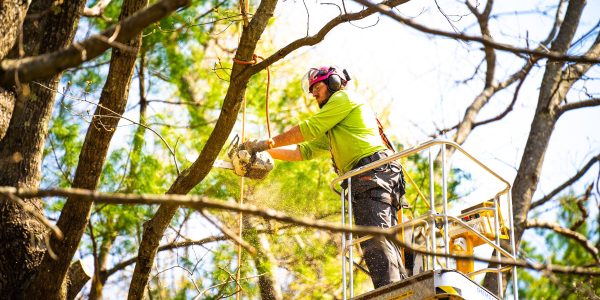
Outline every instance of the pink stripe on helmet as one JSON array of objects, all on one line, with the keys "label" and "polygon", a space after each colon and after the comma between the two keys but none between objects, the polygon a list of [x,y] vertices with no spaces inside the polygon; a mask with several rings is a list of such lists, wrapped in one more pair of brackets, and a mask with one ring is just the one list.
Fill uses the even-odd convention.
[{"label": "pink stripe on helmet", "polygon": [[323,67],[319,67],[318,69],[314,68],[311,69],[308,74],[309,84],[309,91],[311,91],[314,84],[325,80],[331,76],[331,75],[336,74],[336,72],[335,68]]}]

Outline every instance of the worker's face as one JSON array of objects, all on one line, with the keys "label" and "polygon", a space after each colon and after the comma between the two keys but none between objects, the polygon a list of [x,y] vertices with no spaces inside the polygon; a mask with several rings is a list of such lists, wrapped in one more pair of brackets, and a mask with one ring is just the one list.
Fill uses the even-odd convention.
[{"label": "worker's face", "polygon": [[312,88],[311,94],[314,96],[319,105],[327,100],[329,92],[327,88],[327,85],[323,82],[319,82],[315,84],[314,84]]}]

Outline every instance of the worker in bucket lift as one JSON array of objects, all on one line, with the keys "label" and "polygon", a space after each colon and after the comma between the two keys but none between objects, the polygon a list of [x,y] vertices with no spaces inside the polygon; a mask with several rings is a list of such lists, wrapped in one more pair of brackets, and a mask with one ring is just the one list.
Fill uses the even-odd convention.
[{"label": "worker in bucket lift", "polygon": [[[364,99],[346,90],[345,87],[350,78],[345,69],[341,75],[337,67],[320,67],[310,69],[304,77],[302,83],[304,92],[312,94],[320,108],[319,112],[285,132],[271,139],[261,140],[252,139],[244,143],[243,147],[252,153],[267,151],[275,160],[296,161],[311,159],[320,153],[330,152],[335,170],[339,175],[391,155],[393,147],[383,133],[381,126],[374,113]],[[398,224],[397,212],[404,201],[405,183],[400,163],[392,162],[351,178],[352,200],[355,224],[388,228]],[[407,274],[396,245],[385,238],[377,237],[360,243],[373,284],[375,288],[406,278]],[[346,188],[347,182],[341,184]]]}]

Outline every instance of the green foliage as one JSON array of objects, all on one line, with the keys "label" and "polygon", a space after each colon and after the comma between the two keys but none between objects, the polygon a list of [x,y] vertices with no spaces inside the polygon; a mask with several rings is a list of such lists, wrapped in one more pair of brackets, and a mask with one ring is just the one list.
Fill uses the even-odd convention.
[{"label": "green foliage", "polygon": [[73,123],[69,123],[69,121],[64,115],[65,109],[60,108],[62,116],[53,119],[50,128],[46,147],[43,155],[47,159],[45,165],[49,170],[54,170],[52,177],[56,180],[53,184],[59,187],[66,187],[70,186],[70,182],[78,161],[78,154],[82,146],[82,139],[80,135],[80,129],[79,124]]},{"label": "green foliage", "polygon": [[[162,194],[167,190],[177,177],[175,159],[181,171],[190,166],[204,147],[218,117],[229,83],[229,73],[233,64],[227,46],[237,45],[238,25],[229,21],[238,19],[237,2],[226,2],[207,17],[198,17],[215,5],[216,1],[195,1],[192,6],[148,27],[144,32],[141,52],[145,63],[143,71],[138,63],[132,82],[126,117],[135,121],[140,120],[152,130],[122,120],[112,141],[97,189],[107,192],[146,193]],[[272,232],[266,233],[253,231],[248,239],[255,247],[261,247],[258,237],[265,233],[276,261],[256,260],[245,252],[241,271],[243,296],[254,300],[260,295],[257,276],[277,276],[281,283],[285,299],[339,299],[341,275],[339,235],[255,219],[252,222],[261,222]],[[50,138],[45,150],[43,186],[69,187],[76,167],[84,136],[108,72],[110,55],[109,51],[80,68],[67,71],[60,82],[69,87],[68,96],[55,108],[50,129]],[[330,157],[324,158],[302,162],[277,162],[276,167],[264,181],[245,180],[245,203],[278,210],[290,215],[340,223],[340,197],[329,188],[329,184],[336,176],[331,170]],[[189,255],[177,255],[174,263],[182,275],[165,285],[160,283],[162,274],[154,276],[149,288],[151,296],[173,299],[189,299],[206,290],[201,299],[219,299],[233,295],[237,289],[234,279],[237,265],[237,246],[229,240],[204,246],[202,259]],[[142,232],[142,223],[152,217],[157,206],[99,205],[93,207],[90,230],[80,244],[80,252],[85,259],[93,253],[91,240],[92,232],[99,252],[102,245],[110,245],[110,262],[118,262],[135,256]],[[280,133],[313,114],[318,108],[302,91],[298,77],[273,65],[269,90],[269,114],[273,134]],[[251,78],[246,90],[247,108],[246,137],[267,137],[265,109],[268,72],[262,71]],[[223,201],[237,201],[240,193],[240,179],[230,171],[213,169],[205,179],[190,192]],[[186,238],[186,234],[211,232],[215,228],[203,228],[206,224],[186,226],[187,222],[200,220],[197,213],[181,209],[171,223],[170,232],[180,230],[174,240],[179,241]],[[106,18],[85,18],[81,25],[84,31],[97,32],[115,24],[123,1],[111,1],[105,12]],[[427,177],[428,171],[423,158],[411,158],[406,163],[407,170],[427,195],[429,191]],[[144,72],[146,98],[173,102],[181,105],[152,102],[143,116],[137,110],[141,101],[137,89],[140,72]],[[237,214],[218,214],[220,226],[237,228]],[[454,169],[449,189],[453,192],[464,174]],[[364,275],[357,275],[356,288],[370,287],[370,280]],[[64,204],[62,200],[52,201],[48,210],[57,214]],[[412,202],[417,197],[414,188],[409,186],[407,196]],[[240,133],[242,127],[238,124],[232,133]],[[209,61],[209,57],[220,57],[219,62]],[[268,274],[273,266],[277,274]],[[257,53],[269,53],[258,48]],[[226,156],[224,148],[219,158]],[[451,200],[458,197],[450,192]],[[437,186],[435,194],[442,193]]]},{"label": "green foliage", "polygon": [[[519,284],[519,296],[525,299],[588,299],[593,295],[600,295],[600,281],[599,277],[589,276],[536,272],[529,270],[518,269]],[[564,265],[573,267],[578,266],[588,266],[596,263],[591,254],[583,248],[581,244],[572,239],[549,230],[537,229],[536,233],[545,240],[544,245],[538,245],[525,241],[521,242],[521,253],[530,259],[540,262],[551,264]],[[582,214],[577,205],[578,198],[571,193],[560,198],[560,209],[557,215],[558,224],[569,229],[582,219]],[[586,220],[575,231],[587,237],[597,248],[600,241],[598,230],[593,230],[594,220]]]},{"label": "green foliage", "polygon": [[[403,164],[405,168],[406,186],[406,193],[405,197],[410,206],[410,209],[415,216],[420,215],[429,210],[429,199],[431,191],[430,189],[429,162],[428,158],[420,155],[414,155],[407,158]],[[470,175],[463,170],[457,168],[453,168],[449,170],[447,186],[447,194],[448,204],[460,198],[456,191],[461,182],[470,180]],[[441,172],[441,166],[436,162],[434,162],[434,174],[436,182],[434,186],[434,197],[436,200],[436,210],[441,213],[442,185],[440,184]],[[419,190],[427,199],[422,199],[417,190]],[[408,176],[412,178],[416,186],[410,183]]]}]

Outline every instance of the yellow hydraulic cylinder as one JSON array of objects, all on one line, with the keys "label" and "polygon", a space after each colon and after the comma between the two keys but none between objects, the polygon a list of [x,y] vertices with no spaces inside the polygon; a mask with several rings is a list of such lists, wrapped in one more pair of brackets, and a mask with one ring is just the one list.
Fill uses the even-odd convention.
[{"label": "yellow hydraulic cylinder", "polygon": [[[473,256],[474,242],[468,234],[466,237],[460,237],[452,240],[451,245],[452,254]],[[474,259],[456,259],[456,269],[460,272],[466,275],[474,271]]]}]

